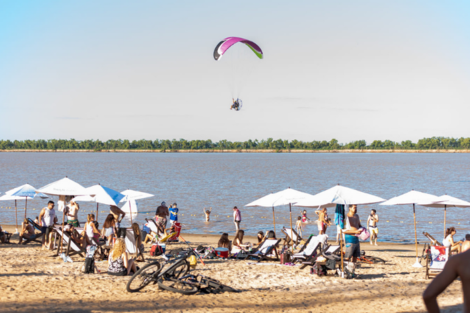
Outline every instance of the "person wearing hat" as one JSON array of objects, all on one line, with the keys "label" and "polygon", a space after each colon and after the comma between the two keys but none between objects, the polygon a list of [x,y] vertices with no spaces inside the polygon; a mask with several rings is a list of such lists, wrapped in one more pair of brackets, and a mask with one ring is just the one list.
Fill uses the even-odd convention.
[{"label": "person wearing hat", "polygon": [[236,231],[238,231],[240,228],[241,217],[241,213],[237,206],[234,206],[233,211],[234,222],[236,227]]},{"label": "person wearing hat", "polygon": [[163,201],[156,211],[156,215],[155,218],[157,226],[160,230],[163,233],[166,228],[167,222],[167,217],[169,216],[169,212],[168,207],[167,207],[165,202]]}]

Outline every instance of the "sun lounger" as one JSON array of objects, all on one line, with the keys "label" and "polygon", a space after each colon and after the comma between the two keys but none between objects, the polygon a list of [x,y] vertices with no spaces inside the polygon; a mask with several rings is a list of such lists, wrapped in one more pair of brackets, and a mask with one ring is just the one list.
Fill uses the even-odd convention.
[{"label": "sun lounger", "polygon": [[41,231],[41,226],[40,226],[33,221],[32,219],[28,218],[28,222],[34,229],[39,231],[41,233],[36,233],[35,231],[34,237],[31,237],[22,242],[22,244],[27,244],[34,241],[41,243],[42,243],[42,238],[44,235]]},{"label": "sun lounger", "polygon": [[423,235],[428,238],[431,242],[431,245],[434,246],[441,246],[443,245],[439,242],[432,236],[428,233],[427,232],[423,232]]},{"label": "sun lounger", "polygon": [[297,233],[295,230],[289,228],[283,227],[281,231],[286,235],[285,241],[286,245],[290,245],[293,244],[297,245],[302,239]]},{"label": "sun lounger", "polygon": [[245,260],[251,257],[253,258],[257,258],[259,262],[265,260],[279,260],[279,256],[276,247],[282,239],[266,239],[258,250],[254,253],[250,253],[245,259]]},{"label": "sun lounger", "polygon": [[326,235],[319,235],[317,236],[313,236],[304,250],[301,252],[293,255],[293,262],[302,262],[302,269],[309,265],[313,265],[315,262],[318,255],[317,249],[323,247],[327,244],[328,236]]},{"label": "sun lounger", "polygon": [[[65,246],[65,254],[66,256],[70,256],[75,254],[79,254],[80,256],[85,257],[86,253],[86,249],[81,248],[75,241],[73,241],[69,233],[67,232],[62,232],[62,230],[58,227],[54,229],[60,238],[63,238],[63,246],[62,250]],[[57,244],[57,255],[61,254],[60,253],[60,244],[61,243]]]},{"label": "sun lounger", "polygon": [[425,277],[426,279],[437,276],[440,272],[441,273],[446,263],[450,256],[448,247],[440,246],[431,246],[431,248],[428,256],[426,259],[426,272]]},{"label": "sun lounger", "polygon": [[4,243],[10,243],[10,239],[12,235],[12,233],[10,233],[2,232],[0,235],[1,236],[5,237],[4,238]]}]

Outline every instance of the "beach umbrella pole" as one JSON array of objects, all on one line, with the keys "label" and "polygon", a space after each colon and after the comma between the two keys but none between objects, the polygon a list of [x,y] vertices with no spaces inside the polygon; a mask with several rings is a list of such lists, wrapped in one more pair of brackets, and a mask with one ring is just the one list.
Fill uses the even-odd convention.
[{"label": "beach umbrella pole", "polygon": [[17,200],[15,200],[15,214],[16,226],[16,230],[15,234],[18,234],[18,227],[17,212]]},{"label": "beach umbrella pole", "polygon": [[97,202],[96,217],[96,221],[98,221],[98,214],[99,210],[98,212],[99,208],[99,203]]},{"label": "beach umbrella pole", "polygon": [[444,237],[445,239],[446,231],[446,205],[444,205]]},{"label": "beach umbrella pole", "polygon": [[413,202],[413,207],[414,225],[415,240],[416,256],[416,261],[413,265],[413,267],[418,267],[416,268],[424,267],[420,264],[419,260],[418,255],[418,244],[417,239],[416,222],[415,205]]},{"label": "beach umbrella pole", "polygon": [[272,207],[273,215],[273,219],[274,233],[276,233],[275,224],[275,219],[274,206]]},{"label": "beach umbrella pole", "polygon": [[27,196],[25,199],[25,217],[23,218],[26,218],[27,214]]},{"label": "beach umbrella pole", "polygon": [[[292,220],[292,214],[291,207],[291,203],[289,203],[290,215],[290,220],[291,236],[291,240],[293,236]],[[292,253],[293,251],[293,246],[294,246],[292,243]]]},{"label": "beach umbrella pole", "polygon": [[62,217],[62,229],[61,227],[62,235],[60,237],[60,241],[59,245],[58,254],[59,255],[62,249],[63,238],[64,230],[65,215],[65,211],[66,209],[64,205],[64,207]]},{"label": "beach umbrella pole", "polygon": [[343,233],[341,228],[340,231],[340,247],[341,263],[341,272],[343,276],[344,279],[344,265],[343,248]]}]

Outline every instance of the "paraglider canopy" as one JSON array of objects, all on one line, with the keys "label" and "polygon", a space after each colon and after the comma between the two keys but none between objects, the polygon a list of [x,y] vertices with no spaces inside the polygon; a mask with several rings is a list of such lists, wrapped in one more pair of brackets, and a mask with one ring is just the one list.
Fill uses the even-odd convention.
[{"label": "paraglider canopy", "polygon": [[259,59],[263,59],[263,53],[260,47],[255,43],[249,40],[243,38],[237,37],[228,37],[223,40],[215,47],[214,54],[214,58],[216,61],[220,60],[225,53],[230,47],[239,42],[244,44],[250,48],[256,55]]}]

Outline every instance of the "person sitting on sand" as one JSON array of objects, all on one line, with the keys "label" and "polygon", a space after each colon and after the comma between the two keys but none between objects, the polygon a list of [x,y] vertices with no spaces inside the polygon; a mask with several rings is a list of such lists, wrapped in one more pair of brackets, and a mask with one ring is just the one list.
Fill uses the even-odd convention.
[{"label": "person sitting on sand", "polygon": [[458,253],[462,252],[461,251],[461,245],[462,241],[454,242],[453,237],[456,233],[456,231],[454,227],[447,228],[444,241],[443,239],[443,244],[445,247],[449,247],[451,252],[455,251]]},{"label": "person sitting on sand", "polygon": [[31,240],[35,238],[35,232],[33,226],[29,224],[28,219],[27,221],[26,217],[22,223],[22,228],[19,235],[19,243],[17,244],[22,244],[22,239]]},{"label": "person sitting on sand", "polygon": [[470,249],[470,234],[466,234],[465,236],[465,240],[462,244],[461,252],[464,252]]},{"label": "person sitting on sand", "polygon": [[142,234],[138,224],[133,222],[132,227],[134,233],[136,246],[138,249],[139,250],[137,254],[136,261],[139,262],[143,262],[145,261],[143,253],[144,253],[144,245],[142,241]]},{"label": "person sitting on sand", "polygon": [[300,237],[302,237],[302,230],[303,228],[301,216],[298,216],[295,227],[295,231],[297,232]]},{"label": "person sitting on sand", "polygon": [[228,233],[223,233],[218,242],[218,247],[221,248],[227,248],[229,252],[232,250],[232,242],[229,240]]},{"label": "person sitting on sand", "polygon": [[234,254],[244,250],[244,246],[245,246],[243,242],[244,232],[244,230],[238,230],[235,235],[232,245],[231,253]]},{"label": "person sitting on sand", "polygon": [[470,294],[468,291],[470,288],[470,273],[468,265],[470,262],[470,251],[466,251],[466,252],[458,254],[449,258],[444,267],[443,271],[436,277],[431,282],[423,293],[423,299],[428,312],[433,313],[440,312],[439,306],[437,302],[437,297],[454,281],[458,278],[460,278],[463,290],[464,306],[464,312],[470,312]]},{"label": "person sitting on sand", "polygon": [[212,208],[210,206],[209,210],[206,210],[206,208],[203,209],[203,211],[205,215],[206,222],[209,222],[210,221],[210,217],[211,211]]},{"label": "person sitting on sand", "polygon": [[115,226],[115,220],[114,215],[110,214],[108,214],[102,228],[101,235],[102,237],[106,238],[107,242],[107,246],[111,244],[113,239],[115,236],[115,230],[114,232]]},{"label": "person sitting on sand", "polygon": [[135,264],[134,259],[128,257],[128,253],[126,251],[126,245],[124,239],[118,238],[115,243],[113,248],[110,252],[108,260],[108,274],[115,276],[126,276],[137,271],[137,268]]},{"label": "person sitting on sand", "polygon": [[345,244],[346,248],[345,257],[349,261],[347,268],[354,278],[357,259],[360,257],[360,246],[359,239],[356,235],[361,233],[361,230],[359,230],[362,226],[361,227],[360,219],[357,213],[357,205],[352,205],[349,207],[349,211],[346,217],[346,225],[349,225],[343,233],[345,238]]},{"label": "person sitting on sand", "polygon": [[176,233],[177,232],[176,227],[175,225],[171,225],[170,227],[164,230],[165,237],[166,236],[167,236],[173,233]]}]

